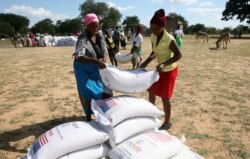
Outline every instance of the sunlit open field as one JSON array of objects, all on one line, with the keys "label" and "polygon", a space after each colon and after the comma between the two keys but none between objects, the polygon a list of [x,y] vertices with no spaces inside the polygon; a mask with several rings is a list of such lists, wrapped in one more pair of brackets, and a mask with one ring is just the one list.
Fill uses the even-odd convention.
[{"label": "sunlit open field", "polygon": [[[226,50],[221,49],[215,50],[215,39],[210,39],[209,43],[195,43],[194,36],[186,36],[184,39],[184,46],[181,50],[183,57],[179,63],[179,72],[172,102],[172,120],[173,126],[170,130],[170,133],[177,136],[185,135],[187,145],[200,154],[209,159],[238,159],[242,158],[246,159],[250,159],[250,44],[250,40],[236,40],[232,39]],[[13,48],[8,41],[0,41],[0,150],[0,159],[12,159],[16,157],[24,155],[28,146],[34,142],[35,138],[47,130],[55,126],[69,121],[80,120],[84,120],[84,116],[77,92],[75,79],[72,66],[72,60],[73,47],[22,48]],[[145,38],[143,45],[143,60],[147,57],[151,51],[151,44],[149,38]],[[135,94],[136,96],[147,99],[147,92]],[[149,65],[148,69],[154,69],[157,63],[156,60]],[[120,68],[132,68],[131,64],[119,65]],[[157,107],[162,108],[161,100],[158,98],[157,103]],[[130,50],[120,51],[127,54]],[[129,44],[128,49],[132,48]]]}]

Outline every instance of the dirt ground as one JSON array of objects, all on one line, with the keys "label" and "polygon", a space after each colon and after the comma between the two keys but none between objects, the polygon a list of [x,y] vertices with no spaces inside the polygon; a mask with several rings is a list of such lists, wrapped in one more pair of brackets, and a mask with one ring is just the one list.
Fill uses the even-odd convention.
[{"label": "dirt ground", "polygon": [[[179,72],[172,102],[172,120],[173,126],[170,130],[170,133],[177,136],[185,135],[187,145],[207,159],[231,159],[250,158],[250,68],[250,40],[232,40],[227,49],[215,49],[215,39],[210,39],[209,43],[195,43],[193,35],[184,37],[184,46],[181,50],[183,57],[179,63]],[[57,125],[70,121],[83,120],[83,113],[77,93],[75,79],[72,66],[72,59],[73,47],[22,48],[13,48],[8,41],[0,41],[0,150],[0,159],[12,159],[25,154],[27,148],[40,134]],[[143,60],[147,57],[151,51],[151,44],[149,38],[145,38],[143,45]],[[134,94],[147,100],[147,92]],[[155,61],[147,67],[153,70],[157,63]],[[118,65],[122,68],[131,68],[132,64]],[[156,106],[162,109],[162,104],[160,99],[158,98]],[[124,51],[120,51],[124,53],[130,52],[129,50]],[[128,49],[132,47],[128,45]]]}]

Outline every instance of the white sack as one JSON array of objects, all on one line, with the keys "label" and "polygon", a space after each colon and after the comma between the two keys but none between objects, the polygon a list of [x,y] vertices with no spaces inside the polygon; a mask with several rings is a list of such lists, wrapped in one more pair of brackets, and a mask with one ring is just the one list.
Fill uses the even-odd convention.
[{"label": "white sack", "polygon": [[84,149],[74,152],[71,153],[59,158],[60,159],[98,159],[106,156],[109,150],[109,148],[104,144],[99,144],[101,145],[97,145],[89,148]]},{"label": "white sack", "polygon": [[133,93],[145,91],[147,89],[154,83],[159,80],[159,73],[155,71],[145,71],[140,69],[131,71],[125,70],[121,70],[116,67],[109,65],[104,69],[99,70],[103,84],[107,87],[115,91],[123,93]]},{"label": "white sack", "polygon": [[156,117],[164,115],[164,113],[157,108],[152,104],[149,102],[145,100],[130,96],[116,96],[118,97],[113,97],[101,100],[92,100],[91,103],[91,108],[93,112],[96,117],[96,121],[106,126],[110,126],[113,127],[125,120],[134,117],[141,117],[145,116],[152,117]]},{"label": "white sack", "polygon": [[162,122],[158,119],[153,117],[134,117],[136,118],[131,118],[126,120],[122,122],[116,126],[115,127],[103,126],[100,123],[100,127],[106,132],[109,134],[109,142],[111,147],[114,147],[122,142],[127,139],[139,134],[139,133],[143,133],[143,132],[157,129],[159,127],[159,123],[161,123]]},{"label": "white sack", "polygon": [[53,46],[75,46],[77,41],[77,37],[71,36],[63,36],[59,37],[55,37],[54,42],[55,40],[55,45]]},{"label": "white sack", "polygon": [[101,131],[97,128],[97,123],[95,122],[88,122],[90,123],[78,121],[76,122],[71,122],[57,126],[48,131],[40,136],[31,147],[29,151],[28,152],[27,159],[55,159],[71,152],[87,148],[98,145],[108,140],[108,136],[105,132]]},{"label": "white sack", "polygon": [[131,53],[124,55],[123,55],[119,52],[115,55],[115,60],[116,58],[117,62],[124,64],[127,63],[131,61],[133,55]]},{"label": "white sack", "polygon": [[186,145],[176,156],[169,158],[172,159],[204,159],[203,157],[196,153],[191,150]]},{"label": "white sack", "polygon": [[109,151],[108,156],[113,159],[167,159],[174,156],[180,152],[184,145],[183,144],[178,138],[170,135],[166,132],[162,132],[157,131],[159,132],[150,132],[137,136],[122,143],[113,149]]}]

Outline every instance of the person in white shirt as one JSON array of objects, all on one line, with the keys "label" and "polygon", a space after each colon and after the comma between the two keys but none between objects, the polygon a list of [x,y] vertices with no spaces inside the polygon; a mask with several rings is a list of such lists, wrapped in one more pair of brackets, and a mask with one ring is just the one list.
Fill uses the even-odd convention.
[{"label": "person in white shirt", "polygon": [[177,29],[175,31],[174,36],[176,40],[176,42],[179,48],[182,48],[183,43],[182,39],[184,35],[183,31],[180,29],[180,25],[177,25]]},{"label": "person in white shirt", "polygon": [[126,50],[126,42],[125,35],[123,29],[121,29],[120,34],[120,39],[121,47],[124,49],[122,50]]},{"label": "person in white shirt", "polygon": [[143,39],[142,35],[143,29],[143,25],[139,24],[137,27],[137,31],[133,39],[133,45],[131,51],[131,53],[133,56],[131,61],[133,65],[133,69],[138,68],[139,65],[142,60],[142,47]]},{"label": "person in white shirt", "polygon": [[127,41],[130,41],[132,37],[132,33],[130,27],[128,30],[127,37]]}]

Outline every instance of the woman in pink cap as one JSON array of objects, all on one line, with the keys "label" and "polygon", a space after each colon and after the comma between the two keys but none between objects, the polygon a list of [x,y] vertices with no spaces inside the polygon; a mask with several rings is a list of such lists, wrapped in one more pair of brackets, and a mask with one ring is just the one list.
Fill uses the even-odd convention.
[{"label": "woman in pink cap", "polygon": [[99,69],[103,69],[107,66],[105,64],[106,60],[107,50],[105,40],[103,34],[99,31],[99,20],[95,13],[91,13],[84,16],[83,20],[87,30],[83,32],[78,38],[74,55],[75,57],[73,65],[76,79],[77,87],[81,103],[83,108],[86,115],[86,120],[89,121],[91,120],[91,115],[92,113],[90,104],[92,99],[102,99],[112,97],[112,91],[104,86],[100,79]]}]

